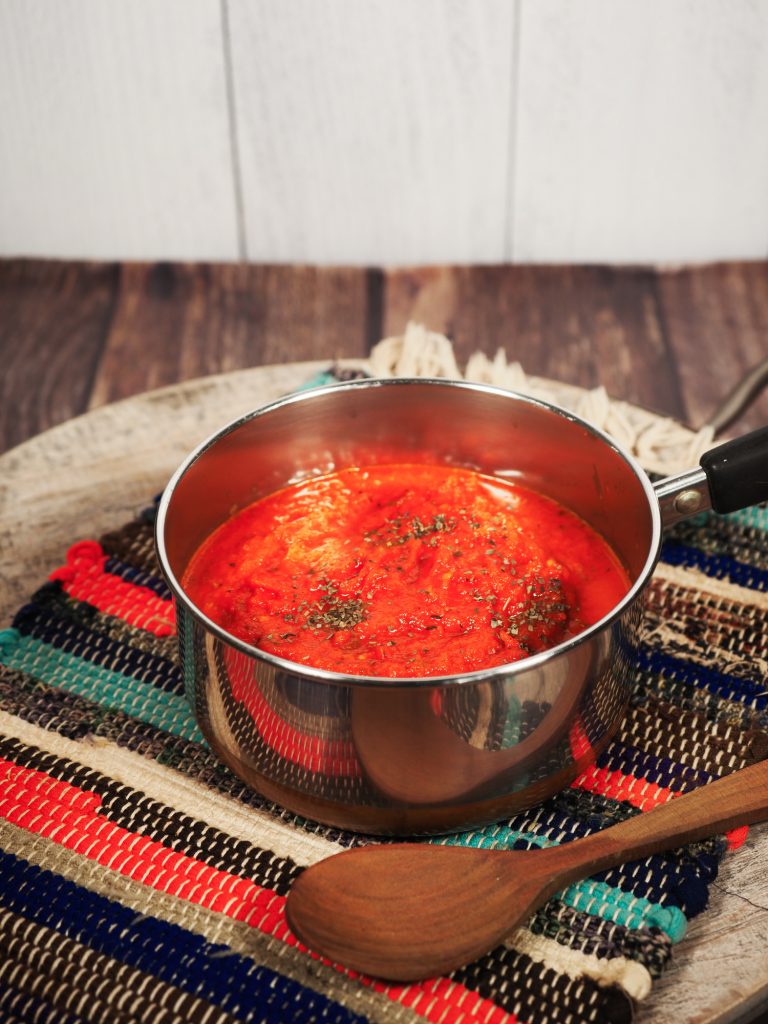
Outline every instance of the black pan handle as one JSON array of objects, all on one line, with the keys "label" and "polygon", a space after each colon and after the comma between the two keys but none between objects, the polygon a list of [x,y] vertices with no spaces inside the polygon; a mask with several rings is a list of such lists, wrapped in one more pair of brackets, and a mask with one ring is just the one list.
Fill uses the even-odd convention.
[{"label": "black pan handle", "polygon": [[699,462],[706,475],[711,497],[712,508],[719,513],[729,513],[768,500],[768,427],[763,427],[741,437],[724,443],[704,453]]}]

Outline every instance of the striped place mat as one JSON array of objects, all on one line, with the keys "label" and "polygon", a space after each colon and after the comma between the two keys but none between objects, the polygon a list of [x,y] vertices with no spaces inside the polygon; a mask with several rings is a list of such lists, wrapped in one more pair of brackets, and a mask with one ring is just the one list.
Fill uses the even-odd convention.
[{"label": "striped place mat", "polygon": [[[405,985],[384,984],[323,961],[303,950],[285,923],[284,904],[291,883],[306,866],[364,838],[297,818],[246,789],[208,750],[184,698],[176,653],[173,607],[152,551],[154,506],[101,538],[78,538],[22,608],[0,639],[0,1021],[79,1022],[383,1022],[571,1024],[627,1021],[666,966],[691,917],[703,910],[722,855],[744,843],[745,829],[602,873],[562,891],[501,946],[451,976]],[[635,666],[632,704],[619,735],[597,762],[565,791],[537,808],[487,827],[430,841],[465,845],[527,849],[571,841],[768,755],[765,634],[768,605],[768,510],[762,507],[721,519],[707,514],[670,531],[649,594],[646,637]]]}]

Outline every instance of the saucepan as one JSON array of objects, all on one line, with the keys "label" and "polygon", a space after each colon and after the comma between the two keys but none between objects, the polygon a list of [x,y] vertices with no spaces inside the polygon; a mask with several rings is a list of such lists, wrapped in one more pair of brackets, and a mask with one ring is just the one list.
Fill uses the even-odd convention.
[{"label": "saucepan", "polygon": [[[180,656],[187,695],[206,740],[219,758],[260,795],[296,814],[332,826],[375,834],[424,834],[466,828],[496,820],[539,802],[570,783],[609,743],[625,715],[642,629],[643,598],[658,558],[664,526],[707,509],[725,513],[768,498],[768,427],[710,450],[696,469],[652,484],[640,466],[616,442],[580,418],[553,405],[491,386],[442,380],[398,379],[352,381],[287,397],[230,423],[190,454],[176,472],[161,498],[155,540],[163,572],[175,597]],[[432,463],[466,467],[538,490],[578,514],[606,539],[626,569],[632,584],[625,597],[602,619],[578,635],[521,661],[460,675],[398,678],[343,674],[300,665],[249,645],[210,620],[188,597],[181,582],[190,559],[203,540],[236,511],[291,483],[347,467],[391,463]]]}]

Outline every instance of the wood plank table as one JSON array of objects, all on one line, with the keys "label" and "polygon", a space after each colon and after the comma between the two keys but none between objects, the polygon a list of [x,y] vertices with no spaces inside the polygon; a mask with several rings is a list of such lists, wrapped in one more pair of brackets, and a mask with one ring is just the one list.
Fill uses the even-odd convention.
[{"label": "wood plank table", "polygon": [[[410,318],[450,336],[460,363],[477,349],[491,355],[501,346],[530,373],[587,387],[604,384],[610,395],[699,426],[735,382],[768,353],[768,263],[727,264],[667,272],[599,267],[444,267],[394,271],[249,265],[95,264],[0,260],[0,451],[96,406],[158,387],[214,373],[289,361],[364,356],[381,337],[399,333]],[[734,429],[738,432],[768,420],[768,397],[762,398]]]},{"label": "wood plank table", "polygon": [[[0,628],[19,599],[26,579],[37,578],[61,554],[56,545],[122,521],[158,486],[193,442],[249,404],[259,404],[303,382],[311,371],[340,357],[364,358],[379,338],[400,332],[411,318],[450,336],[460,365],[477,349],[491,355],[501,346],[530,373],[589,388],[602,383],[611,395],[698,427],[749,368],[768,355],[768,263],[734,264],[660,271],[642,268],[568,267],[446,267],[396,270],[224,265],[117,265],[10,260],[0,263],[0,453],[0,558]],[[738,1024],[760,1019],[768,1004],[768,886],[763,867],[768,856],[768,828],[752,829],[752,855],[726,858],[707,913],[695,919],[674,960],[638,1016],[642,1024],[659,1024],[672,1018],[703,1024]],[[768,397],[761,396],[730,430],[737,434],[768,421]],[[310,366],[259,369],[309,360]],[[96,508],[90,497],[94,480],[101,500]],[[22,549],[26,577],[17,569]]]}]

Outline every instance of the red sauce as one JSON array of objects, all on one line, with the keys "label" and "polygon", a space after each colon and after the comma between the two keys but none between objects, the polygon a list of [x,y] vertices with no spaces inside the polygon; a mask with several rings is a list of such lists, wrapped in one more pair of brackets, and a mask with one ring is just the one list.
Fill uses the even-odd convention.
[{"label": "red sauce", "polygon": [[182,581],[188,596],[207,616],[234,635],[263,650],[309,666],[356,675],[423,676],[462,673],[515,661],[572,637],[610,611],[629,589],[628,577],[607,543],[580,518],[550,499],[525,488],[467,470],[441,466],[400,464],[348,469],[284,488],[244,509],[214,532],[195,554]]}]

